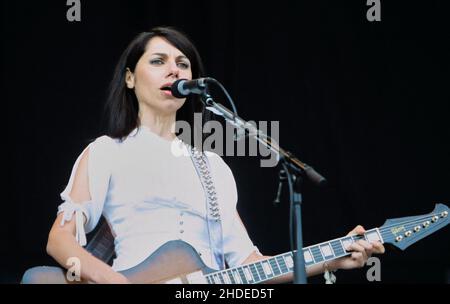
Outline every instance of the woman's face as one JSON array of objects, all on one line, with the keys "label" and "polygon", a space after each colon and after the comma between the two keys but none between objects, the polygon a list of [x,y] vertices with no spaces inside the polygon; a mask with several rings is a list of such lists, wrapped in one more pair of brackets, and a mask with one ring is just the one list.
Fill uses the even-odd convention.
[{"label": "woman's face", "polygon": [[184,103],[185,99],[178,99],[172,96],[170,89],[172,83],[179,79],[192,79],[191,64],[189,60],[180,50],[176,48],[163,38],[159,37],[154,37],[148,42],[145,53],[141,57],[136,66],[134,73],[128,70],[127,71],[126,79],[127,87],[134,90],[139,103],[140,111],[142,111],[144,107],[163,115],[171,115],[177,111]]}]

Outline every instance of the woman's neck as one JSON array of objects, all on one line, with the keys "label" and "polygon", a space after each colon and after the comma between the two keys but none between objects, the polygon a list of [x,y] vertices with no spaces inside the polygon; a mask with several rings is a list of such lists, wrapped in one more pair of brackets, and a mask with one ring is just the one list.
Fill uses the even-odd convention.
[{"label": "woman's neck", "polygon": [[145,113],[141,112],[139,113],[140,125],[145,126],[151,130],[154,133],[162,138],[169,140],[173,140],[176,136],[174,132],[174,129],[176,118],[175,112],[173,115],[159,115],[146,111]]}]

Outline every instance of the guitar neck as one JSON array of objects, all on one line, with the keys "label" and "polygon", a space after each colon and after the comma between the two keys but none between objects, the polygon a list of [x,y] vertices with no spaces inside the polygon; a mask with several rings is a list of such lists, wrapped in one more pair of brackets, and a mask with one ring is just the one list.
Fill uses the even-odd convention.
[{"label": "guitar neck", "polygon": [[[378,241],[382,243],[390,244],[402,250],[406,248],[425,237],[449,224],[449,208],[444,204],[436,204],[435,209],[431,213],[418,216],[412,216],[387,220],[380,228],[375,228],[367,231],[362,235],[351,235],[303,248],[303,254],[306,267],[311,266],[336,259],[350,254],[350,252],[345,250],[351,244],[361,239],[371,242]],[[207,282],[211,284],[252,284],[261,283],[293,272],[294,266],[293,251],[289,252],[256,262],[203,275]]]},{"label": "guitar neck", "polygon": [[[255,284],[264,282],[290,273],[294,271],[293,255],[293,251],[277,255],[267,259],[252,263],[220,271],[217,271],[204,276],[209,284]],[[377,241],[384,242],[381,234],[378,228],[368,230],[362,235],[347,236],[307,247],[302,248],[306,267],[308,267],[345,256],[351,253],[345,250],[347,246],[361,239],[364,239],[370,242]]]}]

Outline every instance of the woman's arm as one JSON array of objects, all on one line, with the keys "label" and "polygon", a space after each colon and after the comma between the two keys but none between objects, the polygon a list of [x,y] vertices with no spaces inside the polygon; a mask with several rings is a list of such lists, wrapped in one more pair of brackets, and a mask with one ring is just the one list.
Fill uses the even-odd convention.
[{"label": "woman's arm", "polygon": [[[91,254],[78,244],[75,236],[76,232],[75,215],[70,221],[66,221],[62,227],[60,224],[63,217],[63,213],[59,213],[50,231],[47,244],[47,253],[51,256],[62,266],[67,269],[73,265],[66,265],[68,261],[71,257],[75,257],[79,259],[81,268],[81,278],[90,282],[99,283],[127,283],[128,281],[125,276],[115,271],[108,265]],[[83,155],[78,166],[70,196],[74,203],[88,201],[91,199],[89,190],[88,167],[89,148]]]},{"label": "woman's arm", "polygon": [[79,245],[75,237],[75,216],[71,221],[67,222],[62,226],[60,225],[63,215],[59,214],[53,225],[49,235],[47,246],[47,253],[51,256],[62,266],[67,269],[73,265],[66,265],[70,257],[75,257],[79,259],[81,268],[81,278],[89,282],[98,283],[127,283],[128,281],[123,275],[116,272],[108,265],[91,254]]}]

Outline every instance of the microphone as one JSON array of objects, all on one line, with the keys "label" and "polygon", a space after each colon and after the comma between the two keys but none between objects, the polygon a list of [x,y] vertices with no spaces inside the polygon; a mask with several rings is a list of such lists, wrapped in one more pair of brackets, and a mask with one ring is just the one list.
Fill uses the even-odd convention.
[{"label": "microphone", "polygon": [[171,87],[171,92],[174,97],[179,98],[187,97],[191,94],[202,94],[207,88],[207,83],[212,82],[212,78],[205,77],[207,78],[200,78],[192,80],[180,79],[174,82]]}]

